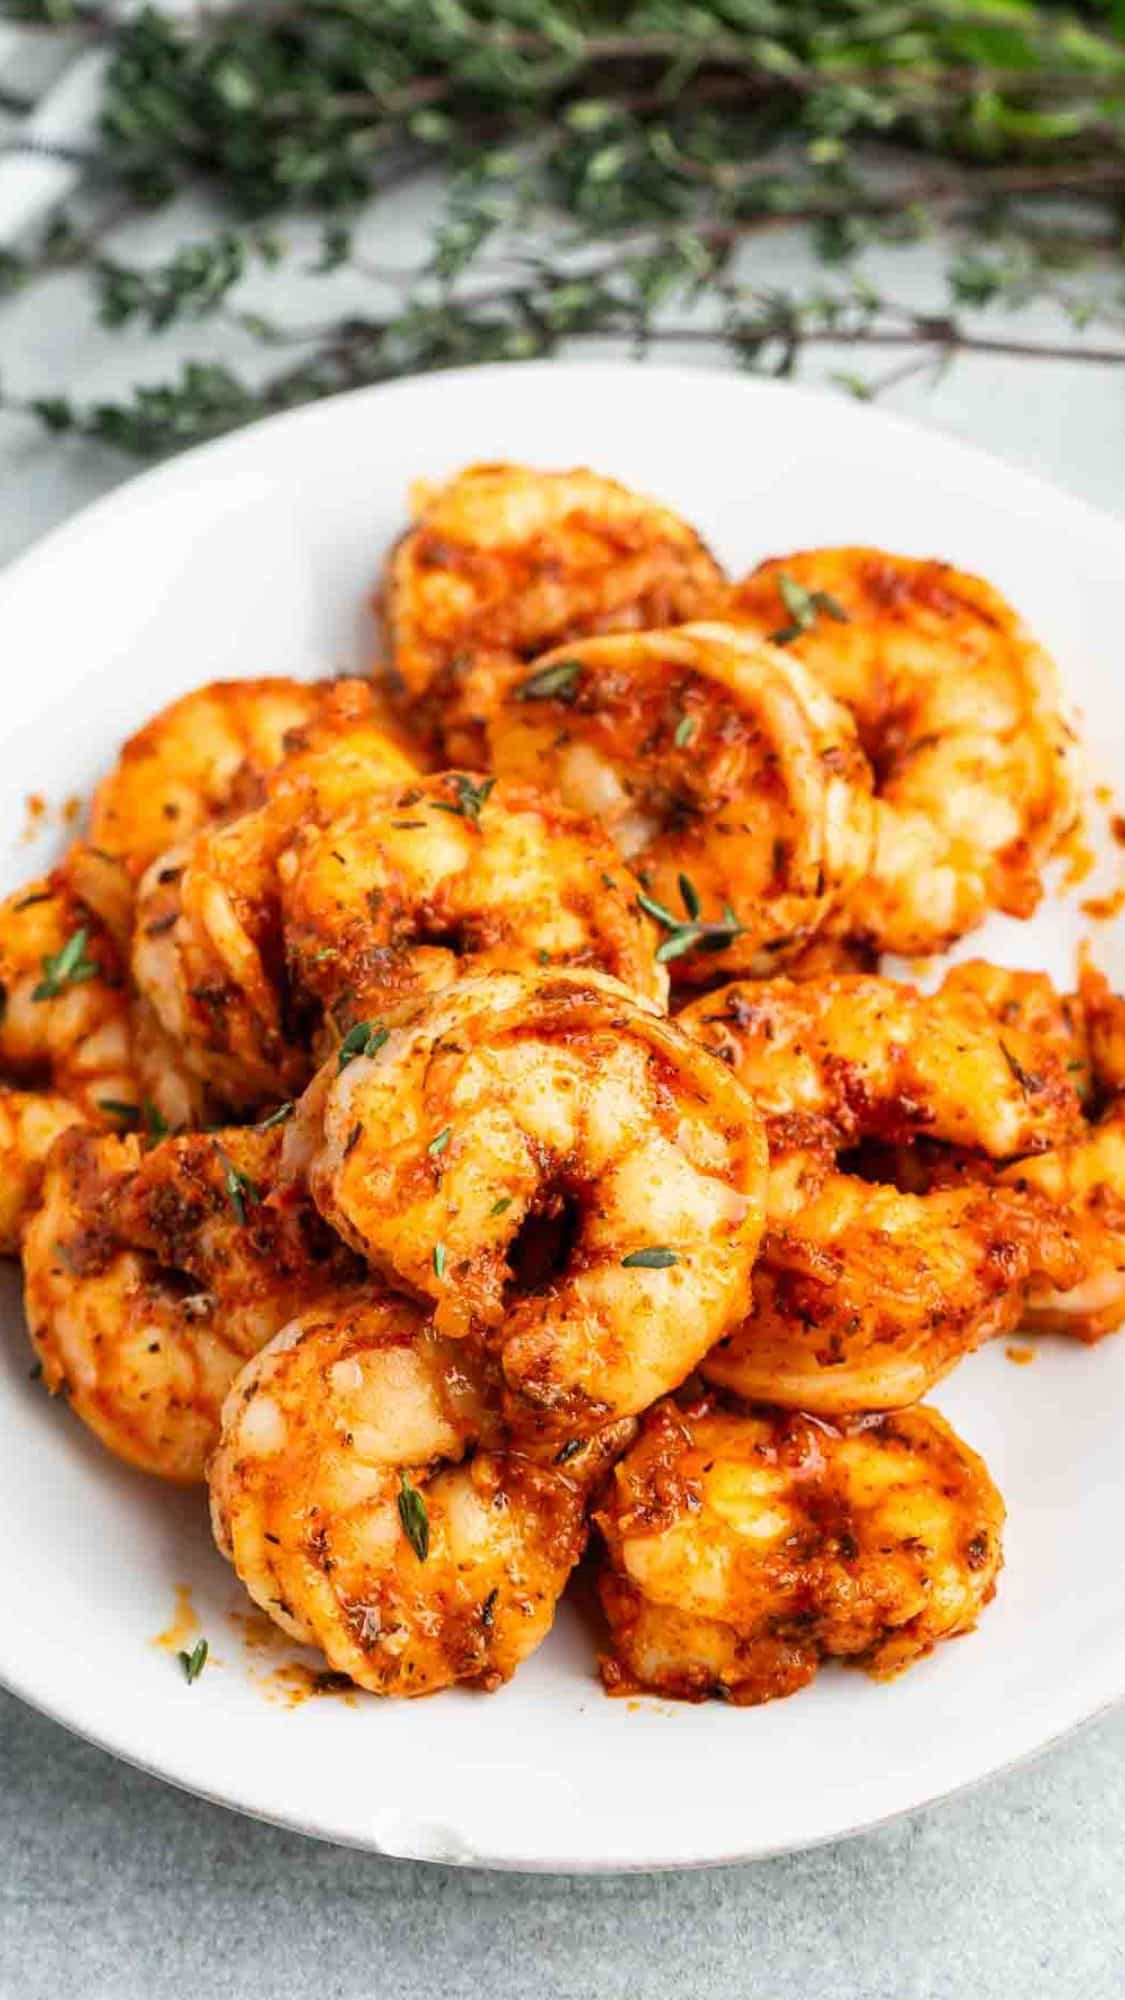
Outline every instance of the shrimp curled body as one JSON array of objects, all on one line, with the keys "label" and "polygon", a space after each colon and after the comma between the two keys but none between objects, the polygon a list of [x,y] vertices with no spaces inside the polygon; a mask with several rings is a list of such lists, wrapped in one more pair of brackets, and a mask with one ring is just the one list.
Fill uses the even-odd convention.
[{"label": "shrimp curled body", "polygon": [[608,1497],[596,1516],[608,1552],[599,1587],[613,1642],[602,1672],[610,1693],[641,1689],[694,1701],[714,1694],[747,1706],[792,1693],[811,1680],[823,1659],[839,1657],[886,1679],[929,1653],[939,1641],[971,1629],[994,1592],[1000,1561],[1004,1506],[983,1464],[937,1413],[924,1407],[838,1429],[797,1414],[763,1411],[741,1415],[707,1402],[682,1410],[667,1402],[648,1414],[639,1441],[616,1468]]},{"label": "shrimp curled body", "polygon": [[656,928],[636,905],[637,886],[602,830],[531,791],[453,772],[419,781],[358,805],[323,828],[304,825],[281,860],[283,916],[292,988],[337,1013],[345,1006],[354,1018],[378,1015],[402,1000],[449,983],[458,973],[575,965],[609,973],[642,997],[664,1006],[668,975],[655,960]]},{"label": "shrimp curled body", "polygon": [[259,802],[263,780],[278,766],[296,741],[326,718],[332,726],[339,684],[302,682],[276,677],[212,682],[185,694],[162,709],[127,741],[116,765],[96,789],[91,808],[90,839],[98,849],[126,858],[137,876],[155,859],[212,820],[239,812]]},{"label": "shrimp curled body", "polygon": [[633,1414],[685,1376],[740,1311],[762,1225],[767,1157],[761,1123],[748,1096],[712,1056],[605,976],[562,972],[533,979],[510,974],[464,980],[402,1012],[345,1068],[330,1063],[308,1092],[290,1140],[294,1159],[309,1154],[309,1185],[322,1214],[384,1274],[434,1306],[437,1327],[455,1336],[481,1330],[500,1353],[512,1417],[556,1431],[589,1433],[615,1417]]},{"label": "shrimp curled body", "polygon": [[294,1190],[274,1196],[282,1135],[238,1130],[165,1139],[144,1153],[141,1140],[71,1130],[58,1139],[47,1165],[42,1200],[24,1240],[25,1301],[29,1330],[49,1390],[66,1394],[74,1413],[121,1459],[176,1482],[200,1481],[217,1433],[222,1400],[239,1368],[291,1316],[294,1306],[338,1285],[354,1262]]},{"label": "shrimp curled body", "polygon": [[419,1696],[459,1682],[493,1690],[539,1645],[552,1624],[556,1604],[586,1541],[585,1507],[590,1487],[633,1433],[626,1423],[554,1461],[536,1463],[506,1441],[495,1419],[488,1368],[461,1342],[447,1341],[413,1303],[368,1285],[294,1319],[243,1371],[229,1394],[210,1475],[214,1536],[254,1599],[294,1638],[321,1648],[331,1667],[376,1694]]},{"label": "shrimp curled body", "polygon": [[14,1090],[0,1085],[0,1254],[11,1255],[19,1252],[23,1229],[38,1203],[47,1158],[59,1134],[74,1125],[84,1123],[81,1112],[66,1098],[52,1093]]},{"label": "shrimp curled body", "polygon": [[[768,637],[783,628],[787,649],[855,716],[861,739],[877,775],[872,865],[849,899],[845,922],[881,948],[908,954],[940,950],[980,922],[991,907],[1021,918],[1032,914],[1042,892],[1041,869],[1077,816],[1078,756],[1074,733],[1064,716],[1054,665],[1003,598],[984,581],[938,562],[915,560],[868,548],[824,548],[769,560],[732,592],[724,615]],[[794,592],[802,616],[792,623]]]},{"label": "shrimp curled body", "polygon": [[252,811],[197,831],[191,840],[157,858],[140,882],[131,966],[138,985],[190,1067],[223,1103],[234,1109],[252,1109],[303,1087],[316,1064],[310,1046],[320,1015],[303,1013],[286,982],[279,865],[298,828],[333,823],[352,801],[401,782],[412,774],[411,762],[374,722],[366,684],[340,683],[333,686],[334,706],[262,783],[266,802]]},{"label": "shrimp curled body", "polygon": [[441,488],[421,493],[416,523],[398,543],[388,568],[383,602],[394,661],[389,681],[409,728],[445,761],[480,762],[484,725],[505,670],[567,640],[599,632],[652,628],[692,618],[723,588],[723,576],[694,531],[668,509],[590,471],[540,472],[515,464],[472,465]]},{"label": "shrimp curled body", "polygon": [[[145,1004],[130,992],[117,931],[118,870],[77,843],[59,867],[0,902],[0,1254],[13,1253],[38,1197],[43,1167],[54,1139],[65,1127],[81,1122],[118,1132],[140,1124],[144,1115],[177,1123],[202,1114],[202,1098]],[[108,909],[113,925],[104,920],[101,907]]]},{"label": "shrimp curled body", "polygon": [[669,933],[663,948],[679,981],[708,984],[718,974],[761,973],[776,969],[820,929],[866,867],[872,842],[871,776],[851,718],[795,659],[730,627],[697,623],[667,631],[585,640],[538,659],[532,671],[510,679],[488,727],[494,768],[515,780],[552,785],[568,806],[603,820],[624,857],[639,874]]},{"label": "shrimp curled body", "polygon": [[1073,1233],[1048,1200],[1025,1190],[974,1184],[917,1193],[865,1180],[835,1164],[837,1152],[864,1140],[929,1136],[998,1157],[1045,1150],[1081,1129],[1080,1104],[1057,1041],[1012,1021],[998,1022],[978,994],[956,979],[933,997],[878,977],[846,976],[806,985],[785,980],[728,987],[693,1004],[679,1019],[727,1061],[767,1115],[771,1153],[769,1219],[748,1318],[719,1342],[703,1364],[707,1378],[743,1396],[832,1415],[909,1405],[974,1346],[1018,1324],[1032,1282],[1071,1283],[1079,1270]]}]

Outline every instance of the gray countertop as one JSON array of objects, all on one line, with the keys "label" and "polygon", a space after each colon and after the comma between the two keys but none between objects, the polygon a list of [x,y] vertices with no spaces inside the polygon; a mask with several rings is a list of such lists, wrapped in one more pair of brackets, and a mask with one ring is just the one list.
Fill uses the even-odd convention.
[{"label": "gray countertop", "polygon": [[[3,1695],[0,1702],[0,2000],[173,2000],[291,1994],[413,2000],[434,1994],[567,2000],[795,1995],[900,2000],[1118,2000],[1125,1989],[1125,1711],[1103,1719],[1030,1765],[951,1803],[845,1844],[744,1868],[694,1874],[596,1879],[503,1876],[400,1863],[318,1845],[190,1799],[120,1765]],[[909,382],[885,398],[893,406],[1031,466],[1099,505],[1125,509],[1125,368],[964,360],[935,388]],[[0,327],[5,376],[19,374],[19,389],[63,386],[97,396],[134,378],[171,373],[177,350],[96,336],[62,283],[47,302],[18,304]],[[119,460],[42,441],[14,417],[0,417],[0,559],[129,472]],[[910,278],[919,300],[932,291],[933,274],[919,261]],[[75,1672],[97,1631],[75,1626]]]}]

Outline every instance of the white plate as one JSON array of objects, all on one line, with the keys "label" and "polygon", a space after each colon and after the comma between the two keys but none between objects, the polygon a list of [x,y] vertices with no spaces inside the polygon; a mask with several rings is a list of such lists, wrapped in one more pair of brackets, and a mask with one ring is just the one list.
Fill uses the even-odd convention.
[{"label": "white plate", "polygon": [[[1042,1341],[1033,1366],[1012,1367],[1000,1345],[967,1362],[936,1399],[990,1465],[1009,1504],[1006,1571],[980,1630],[884,1688],[853,1672],[826,1670],[810,1691],[756,1711],[605,1700],[593,1676],[593,1635],[569,1606],[543,1650],[494,1698],[456,1692],[413,1704],[325,1697],[289,1707],[270,1698],[272,1657],[250,1651],[230,1616],[240,1591],[208,1541],[201,1495],[170,1492],[114,1462],[30,1380],[14,1280],[0,1300],[8,1323],[0,1350],[0,1678],[21,1696],[125,1758],[195,1791],[296,1828],[405,1856],[557,1870],[704,1864],[755,1856],[833,1837],[934,1799],[1032,1751],[1125,1693],[1125,1576],[1117,1540],[1125,1505],[1121,1419],[1125,1339],[1094,1350]],[[596,466],[681,508],[735,571],[773,551],[844,539],[944,557],[984,573],[1013,598],[1056,654],[1106,770],[1125,755],[1125,686],[1119,661],[1125,527],[989,458],[851,403],[758,381],[655,367],[534,365],[448,374],[345,397],[270,422],[148,474],[55,533],[0,579],[7,885],[37,866],[44,844],[19,844],[25,793],[85,793],[124,735],[165,699],[213,675],[316,673],[363,664],[370,646],[363,606],[382,554],[402,524],[407,483],[481,458]],[[994,922],[970,946],[1067,977],[1083,922],[1073,902],[1052,901],[1031,926]],[[170,1619],[175,1584],[188,1584],[214,1659],[191,1689],[151,1637]]]}]

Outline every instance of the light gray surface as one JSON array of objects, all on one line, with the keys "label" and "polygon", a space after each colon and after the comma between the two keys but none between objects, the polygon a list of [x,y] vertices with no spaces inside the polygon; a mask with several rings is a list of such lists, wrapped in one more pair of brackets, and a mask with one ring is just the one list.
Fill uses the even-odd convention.
[{"label": "light gray surface", "polygon": [[[383,1860],[306,1841],[175,1793],[78,1742],[8,1698],[0,1698],[0,1992],[5,2000],[278,2000],[293,1994],[348,2000],[748,2000],[1070,2000],[1119,2000],[1125,1983],[1125,1714],[1094,1727],[1031,1767],[959,1800],[856,1841],[746,1868],[673,1876],[568,1878],[492,1875]],[[76,1623],[76,1670],[97,1629]]]},{"label": "light gray surface", "polygon": [[[465,1874],[326,1848],[205,1806],[123,1767],[0,1695],[0,2000],[151,2000],[314,1993],[318,2000],[418,2000],[431,1994],[533,2000],[709,2000],[712,1995],[826,2000],[1119,2000],[1125,1986],[1125,1712],[1103,1720],[1041,1760],[960,1800],[848,1844],[748,1868],[693,1875],[575,1880]],[[891,393],[887,403],[1033,467],[1101,506],[1124,507],[1125,370],[966,359],[934,390],[914,382]],[[64,286],[45,305],[22,303],[0,321],[0,362],[13,387],[62,388],[97,396],[173,371],[176,346],[94,337]],[[0,559],[128,473],[121,460],[40,441],[19,419],[0,416]],[[895,284],[921,304],[935,292],[933,267],[898,259]],[[75,1606],[74,1671],[97,1642],[96,1609]],[[1019,333],[1056,337],[1058,323],[1019,323]],[[856,358],[824,355],[820,374]]]}]

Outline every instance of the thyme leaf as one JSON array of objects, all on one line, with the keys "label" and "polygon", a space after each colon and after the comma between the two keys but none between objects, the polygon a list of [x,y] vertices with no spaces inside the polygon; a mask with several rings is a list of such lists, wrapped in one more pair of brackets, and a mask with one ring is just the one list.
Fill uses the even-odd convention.
[{"label": "thyme leaf", "polygon": [[373,1026],[369,1021],[364,1020],[354,1024],[341,1041],[338,1051],[338,1074],[357,1056],[371,1057],[389,1040],[390,1030],[380,1025]]},{"label": "thyme leaf", "polygon": [[495,777],[484,778],[478,786],[467,774],[457,773],[452,776],[458,795],[456,803],[445,801],[431,801],[432,809],[442,811],[475,822],[479,820],[482,807],[487,801],[496,783]]},{"label": "thyme leaf", "polygon": [[190,1686],[198,1679],[207,1662],[209,1651],[207,1638],[200,1638],[190,1651],[182,1650],[177,1654],[186,1682]]},{"label": "thyme leaf", "polygon": [[41,1002],[58,996],[71,986],[86,982],[97,977],[100,969],[97,963],[87,956],[88,928],[83,926],[74,931],[57,953],[44,955],[42,959],[42,977],[32,991],[32,1001]]},{"label": "thyme leaf", "polygon": [[261,1199],[260,1191],[251,1177],[237,1167],[218,1141],[214,1139],[213,1144],[223,1170],[223,1181],[224,1191],[240,1226],[246,1226],[248,1205],[257,1205]]},{"label": "thyme leaf", "polygon": [[412,1484],[407,1473],[404,1469],[400,1475],[400,1484],[397,1500],[398,1512],[403,1531],[411,1545],[419,1562],[424,1564],[428,1558],[430,1543],[430,1527],[428,1515],[422,1495]]},{"label": "thyme leaf", "polygon": [[572,660],[559,662],[539,670],[517,685],[513,697],[519,701],[556,700],[569,705],[574,701],[582,668],[582,662]]}]

